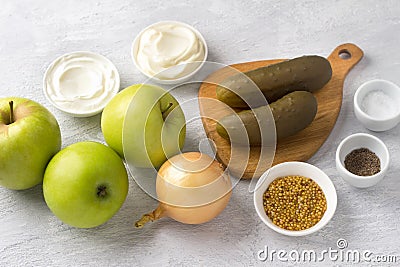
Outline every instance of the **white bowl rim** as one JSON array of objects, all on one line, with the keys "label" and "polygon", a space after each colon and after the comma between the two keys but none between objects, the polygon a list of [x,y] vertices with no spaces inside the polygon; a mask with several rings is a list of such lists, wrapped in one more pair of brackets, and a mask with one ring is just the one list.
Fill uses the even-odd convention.
[{"label": "white bowl rim", "polygon": [[[257,213],[261,220],[271,229],[281,234],[289,236],[303,236],[311,234],[323,228],[332,218],[336,210],[337,204],[337,195],[335,187],[329,176],[319,168],[311,164],[305,162],[295,161],[290,161],[278,164],[272,167],[263,174],[259,179],[256,186],[253,196],[253,202]],[[259,192],[261,185],[266,181],[264,180],[268,177],[268,173],[275,168],[281,168],[286,167],[289,165],[302,165],[308,168],[312,168],[321,174],[326,181],[329,188],[328,190],[331,190],[332,196],[330,203],[327,197],[326,197],[330,212],[332,213],[327,213],[328,209],[325,212],[323,216],[319,222],[313,226],[307,229],[298,231],[288,230],[281,228],[278,226],[267,220],[267,216],[265,213],[264,206],[260,207],[257,202],[259,195],[256,193]],[[309,177],[315,182],[323,189],[321,185],[313,179]],[[276,177],[270,181],[273,182],[275,179],[279,177]],[[264,192],[261,192],[261,196],[263,196]],[[326,192],[324,192],[325,196],[326,196]]]},{"label": "white bowl rim", "polygon": [[382,84],[388,84],[400,92],[400,87],[396,84],[390,81],[382,79],[375,79],[365,82],[359,86],[355,93],[353,103],[358,112],[367,119],[373,122],[386,122],[395,119],[400,116],[400,109],[398,109],[398,112],[392,116],[387,118],[380,118],[374,117],[368,114],[360,107],[358,103],[360,99],[359,98],[360,93],[365,89],[368,85],[376,83],[377,84],[381,83]]},{"label": "white bowl rim", "polygon": [[[390,156],[387,147],[382,140],[375,136],[367,133],[356,133],[348,136],[342,140],[338,147],[336,151],[336,161],[341,170],[345,172],[347,176],[348,176],[353,179],[359,181],[363,181],[375,179],[377,177],[386,172],[389,166],[390,162]],[[339,155],[345,143],[352,139],[356,138],[360,138],[358,137],[366,137],[371,139],[377,142],[384,150],[386,158],[388,159],[384,166],[381,169],[381,171],[373,175],[367,176],[359,176],[352,173],[345,168],[342,163]]]},{"label": "white bowl rim", "polygon": [[[150,24],[140,31],[134,39],[131,46],[131,57],[136,68],[144,75],[148,78],[152,80],[161,84],[176,84],[185,81],[191,77],[201,69],[205,63],[207,59],[208,55],[208,47],[205,39],[203,35],[195,28],[191,25],[181,21],[169,20],[162,20],[155,23]],[[195,61],[188,64],[200,62],[199,66],[194,70],[186,75],[175,79],[165,79],[167,80],[160,79],[154,76],[149,75],[145,72],[142,69],[139,65],[135,56],[134,51],[135,46],[139,39],[142,34],[151,27],[157,25],[164,24],[171,23],[181,25],[188,28],[194,32],[203,44],[204,50],[204,56],[203,60]]]},{"label": "white bowl rim", "polygon": [[51,98],[48,94],[47,89],[46,82],[46,78],[48,75],[48,73],[55,63],[60,59],[67,56],[75,54],[84,54],[97,56],[103,58],[114,70],[116,74],[116,83],[115,88],[111,95],[110,100],[119,92],[120,88],[120,75],[116,67],[110,59],[101,54],[90,51],[82,50],[78,50],[66,53],[59,56],[52,61],[47,67],[42,80],[43,91],[46,98],[54,107],[63,112],[72,116],[77,117],[89,117],[101,113],[107,104],[104,105],[90,111],[84,112],[71,112],[70,110],[66,110],[56,104]]}]

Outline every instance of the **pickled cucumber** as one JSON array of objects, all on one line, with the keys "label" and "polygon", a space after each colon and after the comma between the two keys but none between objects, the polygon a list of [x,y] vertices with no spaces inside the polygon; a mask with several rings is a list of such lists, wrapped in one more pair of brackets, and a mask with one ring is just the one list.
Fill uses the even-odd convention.
[{"label": "pickled cucumber", "polygon": [[[305,56],[260,68],[243,73],[256,84],[270,104],[287,94],[294,91],[306,91],[313,92],[320,89],[331,79],[332,73],[332,69],[328,60],[319,56],[311,55],[313,56]],[[259,99],[261,94],[254,90],[255,86],[249,82],[249,81],[244,75],[240,73],[227,78],[220,83],[216,88],[217,98],[231,107],[244,108],[248,107],[247,103],[240,98],[243,97],[251,103],[253,108],[263,104]]]},{"label": "pickled cucumber", "polygon": [[[312,93],[305,91],[296,91],[286,95],[277,101],[269,105],[274,119],[276,130],[276,136],[278,141],[295,134],[308,126],[315,118],[317,111],[317,101]],[[231,143],[247,144],[247,137],[250,145],[261,145],[261,139],[260,128],[258,120],[263,119],[268,119],[266,111],[267,106],[263,106],[250,110],[246,110],[223,117],[217,123],[217,131],[219,135],[228,140],[230,139]],[[263,131],[263,142],[265,141],[264,137],[271,134],[268,129]],[[243,129],[240,134],[239,132],[243,125],[247,132],[247,136],[243,136]]]}]

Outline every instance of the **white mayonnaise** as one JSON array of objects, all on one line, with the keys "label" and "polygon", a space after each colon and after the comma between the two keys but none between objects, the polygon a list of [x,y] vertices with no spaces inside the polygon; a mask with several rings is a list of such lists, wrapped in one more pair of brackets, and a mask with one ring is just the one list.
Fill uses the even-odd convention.
[{"label": "white mayonnaise", "polygon": [[[190,26],[183,23],[171,21],[166,21],[151,25],[143,31],[137,38],[134,45],[133,56],[136,61],[137,67],[145,74],[150,77],[156,76],[156,78],[163,80],[171,80],[180,78],[190,74],[198,68],[201,61],[205,61],[206,50],[204,41],[198,32]],[[198,64],[186,64],[184,63],[198,62]],[[179,67],[171,68],[175,66]]]},{"label": "white mayonnaise", "polygon": [[101,112],[106,105],[119,90],[120,82],[118,71],[112,63],[106,58],[100,55],[89,52],[75,52],[57,58],[48,68],[44,77],[44,91],[49,101],[59,109],[74,116],[90,116]]}]

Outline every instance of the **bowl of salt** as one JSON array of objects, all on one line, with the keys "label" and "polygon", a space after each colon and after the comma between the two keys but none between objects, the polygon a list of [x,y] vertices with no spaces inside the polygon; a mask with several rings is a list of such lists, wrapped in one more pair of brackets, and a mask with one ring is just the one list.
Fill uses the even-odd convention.
[{"label": "bowl of salt", "polygon": [[400,121],[400,87],[392,82],[386,80],[376,79],[362,84],[357,90],[354,96],[354,111],[357,118],[367,129],[378,132],[393,129]]}]

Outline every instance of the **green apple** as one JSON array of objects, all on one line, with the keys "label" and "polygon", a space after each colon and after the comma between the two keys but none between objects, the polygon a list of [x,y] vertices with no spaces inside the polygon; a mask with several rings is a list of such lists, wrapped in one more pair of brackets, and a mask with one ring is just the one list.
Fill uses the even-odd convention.
[{"label": "green apple", "polygon": [[159,167],[170,157],[179,153],[184,144],[186,128],[184,114],[176,99],[169,93],[162,88],[157,86],[144,84],[137,84],[129,87],[123,90],[119,93],[108,103],[103,112],[101,120],[101,127],[105,140],[110,147],[117,151],[120,156],[126,158],[128,164],[142,168]]},{"label": "green apple", "polygon": [[17,97],[10,97],[6,98],[0,98],[0,185],[7,188],[17,190],[28,189],[42,182],[44,173],[47,165],[50,160],[61,148],[61,135],[59,126],[54,116],[44,107],[38,103],[28,99]]},{"label": "green apple", "polygon": [[128,191],[128,178],[126,170],[120,157],[110,148],[102,144],[95,142],[79,142],[65,148],[55,155],[48,165],[44,176],[43,185],[43,190],[45,201],[50,209],[61,221],[75,227],[82,228],[88,228],[95,227],[104,223],[110,219],[120,208],[125,201]]}]

